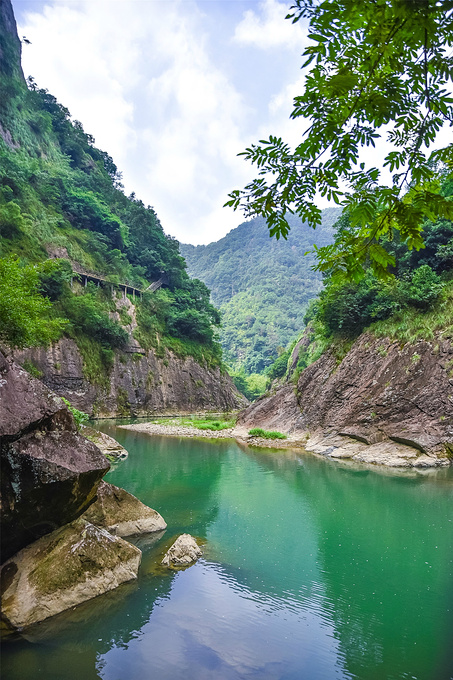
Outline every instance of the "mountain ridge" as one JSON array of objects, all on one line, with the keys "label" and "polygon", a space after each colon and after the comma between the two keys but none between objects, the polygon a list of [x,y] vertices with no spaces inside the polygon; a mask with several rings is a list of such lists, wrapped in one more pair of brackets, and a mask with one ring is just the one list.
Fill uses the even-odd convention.
[{"label": "mountain ridge", "polygon": [[304,255],[308,251],[313,250],[313,245],[322,246],[333,241],[333,225],[341,214],[338,208],[324,209],[322,223],[315,231],[295,216],[290,217],[291,230],[287,240],[270,238],[264,218],[257,218],[241,224],[219,240],[206,245],[180,244],[181,253],[186,260],[189,275],[199,278],[210,288],[212,302],[222,311],[222,325],[220,336],[226,362],[236,370],[244,369],[247,373],[262,372],[271,364],[278,354],[303,328],[303,317],[309,301],[318,294],[322,286],[322,276],[311,268],[316,264],[314,254]]}]

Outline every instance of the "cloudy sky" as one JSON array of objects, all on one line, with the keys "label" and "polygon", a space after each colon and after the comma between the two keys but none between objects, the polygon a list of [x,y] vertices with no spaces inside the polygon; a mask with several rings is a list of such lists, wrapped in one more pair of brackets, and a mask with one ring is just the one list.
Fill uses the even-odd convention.
[{"label": "cloudy sky", "polygon": [[302,91],[301,54],[306,43],[306,30],[301,21],[294,25],[284,18],[292,2],[269,0],[12,0],[20,37],[25,36],[32,44],[23,44],[23,65],[25,76],[32,75],[39,86],[48,89],[95,138],[97,146],[110,154],[122,173],[126,193],[135,192],[138,197],[155,208],[165,231],[183,242],[197,244],[215,241],[243,221],[242,215],[222,207],[231,189],[240,188],[254,176],[253,168],[236,155],[249,144],[272,133],[284,136],[287,142],[297,142],[302,122],[289,121],[293,96]]}]

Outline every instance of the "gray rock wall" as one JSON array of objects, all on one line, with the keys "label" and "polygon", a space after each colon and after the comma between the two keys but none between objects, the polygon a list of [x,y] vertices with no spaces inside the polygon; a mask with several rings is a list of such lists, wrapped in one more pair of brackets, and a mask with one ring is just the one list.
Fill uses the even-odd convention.
[{"label": "gray rock wall", "polygon": [[83,360],[75,342],[65,337],[50,348],[34,348],[15,352],[14,356],[19,363],[29,360],[41,371],[44,384],[58,394],[67,398],[73,406],[94,416],[143,415],[158,413],[191,413],[199,411],[230,411],[245,405],[246,401],[237,391],[230,377],[219,369],[199,365],[192,357],[182,359],[167,351],[164,358],[159,358],[151,351],[144,353],[116,353],[113,367],[107,378],[108,388],[92,384],[84,376]]},{"label": "gray rock wall", "polygon": [[435,340],[404,344],[384,338],[377,338],[366,332],[357,340],[339,365],[333,354],[328,352],[301,373],[297,386],[285,385],[273,394],[253,404],[242,413],[238,421],[237,434],[254,427],[278,430],[305,438],[308,449],[338,457],[363,457],[366,452],[373,453],[371,462],[381,462],[385,464],[390,445],[413,465],[446,464],[453,453],[453,342],[440,334]]}]

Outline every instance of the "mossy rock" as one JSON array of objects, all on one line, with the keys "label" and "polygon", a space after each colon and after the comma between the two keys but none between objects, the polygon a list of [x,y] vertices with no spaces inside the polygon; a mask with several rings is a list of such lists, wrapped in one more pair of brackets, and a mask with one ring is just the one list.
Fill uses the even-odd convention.
[{"label": "mossy rock", "polygon": [[136,578],[141,559],[141,551],[125,541],[83,520],[79,519],[39,539],[16,554],[2,566],[1,575],[2,605],[2,618],[10,629],[20,629],[48,618],[117,587],[122,583]]},{"label": "mossy rock", "polygon": [[98,488],[96,502],[88,508],[83,518],[99,527],[107,529],[110,533],[120,536],[128,536],[146,533],[158,532],[166,529],[167,524],[159,513],[141,502],[136,497],[122,489],[102,480]]}]

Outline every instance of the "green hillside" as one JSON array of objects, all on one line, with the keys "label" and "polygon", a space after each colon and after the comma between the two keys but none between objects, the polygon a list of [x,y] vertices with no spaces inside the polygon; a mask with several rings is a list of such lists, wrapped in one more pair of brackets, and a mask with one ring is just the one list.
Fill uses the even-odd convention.
[{"label": "green hillside", "polygon": [[263,372],[279,354],[279,348],[284,347],[303,327],[303,318],[308,304],[321,290],[321,275],[311,269],[315,257],[303,254],[314,245],[323,246],[333,241],[333,225],[341,212],[337,208],[323,210],[322,225],[315,231],[306,225],[297,217],[292,217],[288,240],[270,238],[263,218],[257,218],[242,224],[218,241],[207,245],[196,246],[181,244],[181,252],[186,259],[189,273],[200,279],[211,289],[212,301],[222,311],[222,325],[220,336],[226,362],[236,370],[244,369],[247,374]]},{"label": "green hillside", "polygon": [[[219,321],[218,311],[209,302],[209,291],[203,283],[189,278],[176,240],[166,235],[153,208],[145,205],[133,195],[124,196],[120,173],[109,155],[95,147],[93,138],[48,91],[39,89],[33,81],[25,83],[20,64],[20,45],[10,3],[5,0],[0,7],[0,268],[0,341],[17,346],[38,345],[65,334],[75,339],[87,359],[94,355],[107,367],[113,349],[120,349],[133,340],[124,329],[131,319],[115,319],[116,309],[110,284],[127,284],[144,291],[165,272],[166,287],[154,293],[145,293],[136,305],[138,327],[134,338],[142,347],[162,350],[167,347],[180,354],[191,354],[219,364],[221,353],[214,332]],[[91,282],[86,288],[79,285],[69,286],[74,271],[94,274],[105,280],[100,287]]]}]

